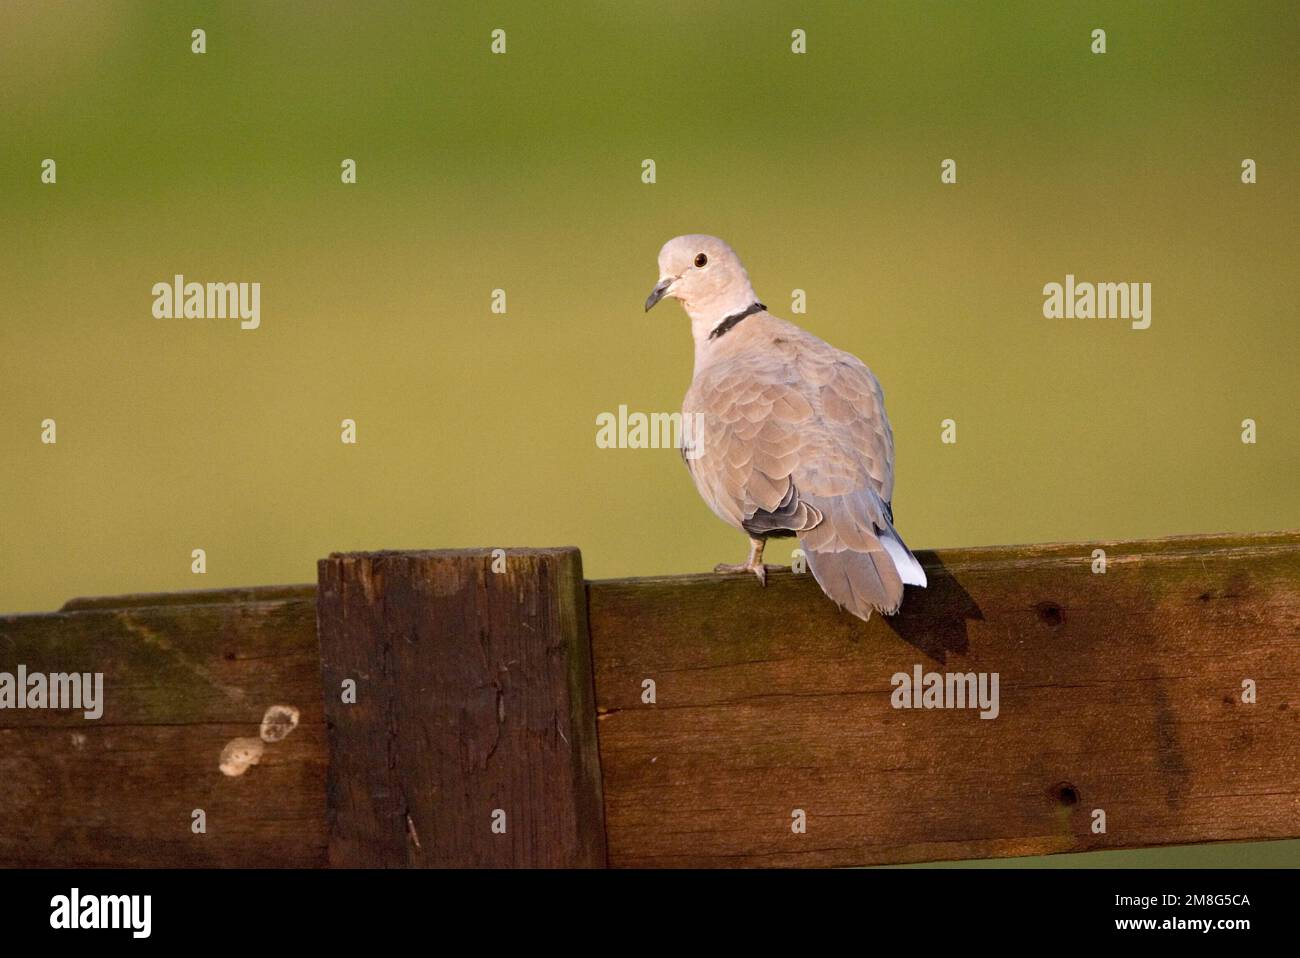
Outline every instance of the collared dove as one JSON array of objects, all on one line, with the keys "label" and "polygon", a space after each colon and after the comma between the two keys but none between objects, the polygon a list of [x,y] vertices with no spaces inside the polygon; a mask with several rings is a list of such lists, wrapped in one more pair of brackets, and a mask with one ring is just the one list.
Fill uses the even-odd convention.
[{"label": "collared dove", "polygon": [[683,403],[683,421],[703,428],[685,431],[683,455],[698,490],[715,515],[749,535],[751,551],[746,563],[716,566],[717,572],[752,572],[765,585],[767,567],[761,561],[766,538],[798,536],[816,580],[831,600],[866,621],[873,609],[890,615],[900,608],[905,584],[926,586],[926,574],[893,527],[893,441],[879,382],[859,359],[776,317],[758,301],[742,263],[725,241],[706,235],[684,235],[668,241],[658,254],[659,280],[646,302],[647,311],[664,297],[678,298],[690,318],[695,346],[694,376]]}]

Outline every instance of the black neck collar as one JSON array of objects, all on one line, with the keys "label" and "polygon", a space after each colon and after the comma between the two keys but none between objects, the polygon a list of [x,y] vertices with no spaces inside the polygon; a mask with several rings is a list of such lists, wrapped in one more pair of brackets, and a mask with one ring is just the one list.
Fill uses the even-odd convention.
[{"label": "black neck collar", "polygon": [[745,318],[755,313],[766,311],[766,307],[760,302],[755,301],[747,308],[739,312],[726,317],[721,323],[712,330],[709,336],[710,340],[721,337]]}]

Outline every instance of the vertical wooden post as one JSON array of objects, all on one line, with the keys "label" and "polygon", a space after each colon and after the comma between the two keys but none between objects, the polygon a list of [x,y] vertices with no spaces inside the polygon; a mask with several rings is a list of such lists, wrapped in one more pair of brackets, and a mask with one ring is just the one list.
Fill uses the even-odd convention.
[{"label": "vertical wooden post", "polygon": [[[330,865],[342,867],[605,867],[606,850],[585,589],[578,549],[506,549],[503,556],[475,550],[334,554],[318,563],[318,623],[330,757],[327,784]],[[349,680],[355,684],[355,703],[346,702]]]}]

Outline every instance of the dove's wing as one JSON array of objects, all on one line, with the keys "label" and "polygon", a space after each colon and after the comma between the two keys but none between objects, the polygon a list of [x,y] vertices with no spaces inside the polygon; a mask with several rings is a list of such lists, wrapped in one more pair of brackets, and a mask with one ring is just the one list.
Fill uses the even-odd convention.
[{"label": "dove's wing", "polygon": [[831,598],[865,619],[873,608],[892,613],[901,601],[904,582],[924,585],[924,574],[893,528],[890,501],[893,489],[893,443],[879,384],[864,364],[792,325],[766,316],[749,327],[730,352],[701,371],[687,396],[684,412],[702,414],[704,431],[688,464],[702,496],[718,516],[755,536],[799,535],[816,579]]}]

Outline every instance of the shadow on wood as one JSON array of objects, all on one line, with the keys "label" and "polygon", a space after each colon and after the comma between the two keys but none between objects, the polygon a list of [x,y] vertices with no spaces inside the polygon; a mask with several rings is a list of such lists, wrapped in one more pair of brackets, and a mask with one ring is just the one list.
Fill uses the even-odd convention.
[{"label": "shadow on wood", "polygon": [[969,648],[968,622],[983,620],[983,614],[974,600],[945,566],[936,553],[923,551],[916,555],[925,569],[928,586],[922,589],[907,587],[906,600],[896,615],[884,618],[893,632],[932,661],[941,665],[946,663],[950,655],[964,656]]}]

